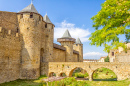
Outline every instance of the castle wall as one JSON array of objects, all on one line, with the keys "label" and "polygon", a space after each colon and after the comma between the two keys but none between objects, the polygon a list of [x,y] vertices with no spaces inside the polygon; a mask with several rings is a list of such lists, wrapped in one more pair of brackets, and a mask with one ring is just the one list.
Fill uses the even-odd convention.
[{"label": "castle wall", "polygon": [[116,62],[130,62],[130,50],[126,51],[128,52],[122,51],[124,52],[118,53],[116,54],[115,57]]},{"label": "castle wall", "polygon": [[0,11],[0,27],[4,28],[2,29],[12,30],[12,32],[16,32],[17,30],[18,25],[17,18],[17,14],[12,12],[8,12]]},{"label": "castle wall", "polygon": [[65,62],[66,52],[66,51],[60,49],[54,48],[53,49],[53,56],[54,62]]},{"label": "castle wall", "polygon": [[12,81],[18,79],[19,79],[20,69],[20,53],[21,47],[19,35],[18,33],[13,34],[12,32],[11,34],[11,30],[6,31],[4,28],[3,30],[1,26],[0,35],[0,83]]},{"label": "castle wall", "polygon": [[79,55],[74,53],[73,54],[73,62],[78,62],[79,60]]}]

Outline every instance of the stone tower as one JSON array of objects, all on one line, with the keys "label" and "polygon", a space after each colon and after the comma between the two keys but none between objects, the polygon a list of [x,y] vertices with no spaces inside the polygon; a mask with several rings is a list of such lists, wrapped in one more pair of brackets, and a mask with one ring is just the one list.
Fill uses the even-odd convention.
[{"label": "stone tower", "polygon": [[40,57],[41,41],[40,43],[41,39],[41,34],[44,23],[42,21],[42,17],[37,11],[32,3],[31,4],[18,13],[17,18],[18,16],[19,28],[21,36],[22,43],[21,48],[22,46],[21,55],[21,71],[20,78],[23,79],[35,79],[39,77],[40,75]]},{"label": "stone tower", "polygon": [[61,45],[65,47],[66,49],[66,62],[73,62],[73,44],[75,43],[75,39],[71,37],[71,36],[68,30],[66,30],[63,36],[61,37],[63,38],[58,38],[57,41],[61,43]]},{"label": "stone tower", "polygon": [[45,22],[45,32],[44,30],[45,38],[45,49],[44,47],[45,51],[44,49],[45,54],[44,55],[43,62],[52,62],[53,60],[53,45],[54,31],[54,26],[47,15],[47,13],[43,18]]},{"label": "stone tower", "polygon": [[79,62],[83,62],[83,45],[80,39],[78,37],[76,41],[76,42],[73,47],[75,48],[73,49],[79,52],[79,60],[78,58]]}]

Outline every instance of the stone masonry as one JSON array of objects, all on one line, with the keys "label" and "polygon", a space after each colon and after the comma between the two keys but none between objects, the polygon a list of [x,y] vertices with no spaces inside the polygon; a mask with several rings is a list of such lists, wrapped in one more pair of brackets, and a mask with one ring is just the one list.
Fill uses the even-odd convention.
[{"label": "stone masonry", "polygon": [[92,80],[92,75],[93,71],[97,69],[97,68],[104,67],[108,68],[114,71],[117,76],[118,80],[122,80],[130,77],[130,64],[126,62],[127,63],[84,63],[83,60],[83,45],[79,38],[78,39],[72,38],[68,30],[64,33],[63,37],[57,39],[57,41],[61,43],[61,45],[56,45],[58,44],[53,43],[54,35],[54,29],[55,25],[51,22],[47,14],[43,17],[42,16],[42,15],[38,13],[33,4],[31,2],[31,4],[19,12],[18,13],[10,12],[0,11],[0,83],[2,83],[12,81],[18,79],[37,79],[40,75],[44,75],[45,73],[48,77],[51,72],[55,72],[58,76],[62,73],[64,72],[67,76],[71,76],[72,73],[75,68],[80,67],[86,70],[89,74],[89,80]]},{"label": "stone masonry", "polygon": [[25,8],[21,11],[17,13],[13,12],[10,12],[0,11],[0,83],[6,82],[18,79],[36,79],[41,75],[46,74],[43,72],[47,72],[47,70],[43,68],[45,67],[48,66],[43,63],[50,62],[68,62],[68,56],[71,60],[71,62],[77,62],[82,61],[83,57],[83,55],[81,55],[83,52],[82,48],[76,47],[74,51],[73,46],[75,44],[76,44],[74,39],[73,43],[69,44],[68,42],[68,47],[60,45],[55,44],[53,43],[54,35],[54,24],[52,23],[47,15],[47,13],[43,18],[42,15],[38,13],[33,4],[31,3],[30,5]]}]

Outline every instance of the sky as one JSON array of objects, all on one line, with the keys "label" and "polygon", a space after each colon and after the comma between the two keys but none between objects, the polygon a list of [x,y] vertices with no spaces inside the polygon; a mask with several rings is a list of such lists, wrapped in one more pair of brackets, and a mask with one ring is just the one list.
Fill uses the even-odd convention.
[{"label": "sky", "polygon": [[[96,30],[92,27],[93,23],[93,20],[92,22],[91,17],[97,14],[101,9],[101,4],[105,2],[105,0],[33,0],[33,3],[38,12],[43,16],[47,13],[47,14],[51,21],[55,26],[54,31],[54,43],[60,44],[57,42],[57,38],[63,37],[62,36],[67,28],[68,29],[72,37],[77,39],[79,37],[81,40],[83,44],[83,53],[84,59],[98,59],[103,56],[107,56],[108,54],[103,51],[104,49],[104,47],[97,47],[93,45],[93,46],[90,45],[90,41],[88,40],[91,35],[91,33],[95,31]],[[22,10],[24,8],[28,6],[31,2],[31,0],[0,0],[0,11],[18,12]]]}]

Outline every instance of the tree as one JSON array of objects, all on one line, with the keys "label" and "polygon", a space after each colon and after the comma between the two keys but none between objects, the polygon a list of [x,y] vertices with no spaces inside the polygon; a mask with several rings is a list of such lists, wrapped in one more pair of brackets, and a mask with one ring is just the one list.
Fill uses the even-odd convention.
[{"label": "tree", "polygon": [[128,34],[126,34],[126,43],[130,42],[130,33]]},{"label": "tree", "polygon": [[105,62],[109,62],[109,57],[107,56],[104,60]]},{"label": "tree", "polygon": [[129,35],[127,34],[130,34],[130,0],[107,0],[101,5],[102,7],[102,9],[98,12],[99,13],[91,18],[92,19],[94,24],[93,23],[93,27],[94,27],[96,31],[92,33],[90,38],[88,39],[91,40],[91,45],[102,46],[103,44],[104,48],[105,46],[104,51],[109,52],[111,48],[112,49],[116,49],[120,46],[124,48],[126,48],[125,44],[123,42],[119,41],[119,35],[124,35],[122,34],[126,35],[126,40],[129,41],[130,39]]}]

